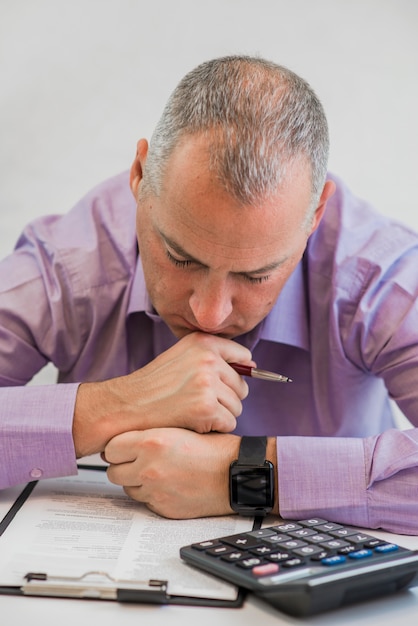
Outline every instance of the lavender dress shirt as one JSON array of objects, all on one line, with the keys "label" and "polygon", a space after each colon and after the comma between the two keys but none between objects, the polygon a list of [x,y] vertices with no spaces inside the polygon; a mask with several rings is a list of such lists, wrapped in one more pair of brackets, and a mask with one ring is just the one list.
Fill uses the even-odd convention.
[{"label": "lavender dress shirt", "polygon": [[[332,175],[338,186],[318,230],[310,238],[304,258],[291,276],[268,317],[250,333],[237,339],[249,347],[259,367],[285,373],[293,379],[292,385],[277,385],[254,379],[235,433],[277,436],[280,512],[284,518],[320,516],[345,523],[418,534],[418,429],[400,430],[395,427],[389,397],[393,398],[412,423],[418,427],[418,235],[402,225],[374,212],[366,203],[352,195],[342,181]],[[126,374],[148,362],[175,342],[173,335],[153,310],[146,291],[135,235],[135,205],[128,183],[128,173],[122,173],[92,190],[68,214],[42,217],[26,227],[12,254],[0,262],[0,489],[39,478],[73,474],[77,471],[71,428],[78,382],[93,381]],[[50,360],[59,371],[57,384],[41,386],[25,385]]]}]

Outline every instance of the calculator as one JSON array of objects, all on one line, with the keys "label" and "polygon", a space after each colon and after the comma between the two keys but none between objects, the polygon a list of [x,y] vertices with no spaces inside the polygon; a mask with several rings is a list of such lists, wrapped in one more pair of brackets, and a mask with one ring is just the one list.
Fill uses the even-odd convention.
[{"label": "calculator", "polygon": [[311,615],[378,596],[390,594],[418,583],[418,552],[380,539],[359,529],[316,518],[297,521],[281,520],[278,524],[238,534],[216,538],[185,546],[180,549],[180,556],[187,563],[247,590],[262,598],[279,610],[294,616]]}]

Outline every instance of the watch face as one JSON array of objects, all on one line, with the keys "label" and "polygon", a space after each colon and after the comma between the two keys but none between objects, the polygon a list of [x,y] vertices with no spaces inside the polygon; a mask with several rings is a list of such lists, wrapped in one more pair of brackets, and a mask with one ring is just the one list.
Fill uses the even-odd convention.
[{"label": "watch face", "polygon": [[273,466],[267,461],[263,467],[247,467],[233,463],[230,469],[230,491],[231,507],[235,510],[239,512],[247,509],[251,512],[255,509],[262,509],[269,510],[273,507],[274,495]]}]

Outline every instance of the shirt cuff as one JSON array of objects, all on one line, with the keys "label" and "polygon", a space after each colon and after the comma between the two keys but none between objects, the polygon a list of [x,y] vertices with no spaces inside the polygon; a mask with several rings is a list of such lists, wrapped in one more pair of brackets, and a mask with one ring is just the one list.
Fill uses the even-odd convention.
[{"label": "shirt cuff", "polygon": [[280,515],[285,519],[304,519],[316,517],[357,526],[370,527],[368,516],[364,447],[362,438],[284,437],[277,437],[278,491]]},{"label": "shirt cuff", "polygon": [[26,483],[37,479],[77,474],[77,465],[72,433],[73,416],[78,383],[4,388],[0,389],[0,420],[2,435],[0,439],[0,454],[2,459],[0,473],[0,488]]}]

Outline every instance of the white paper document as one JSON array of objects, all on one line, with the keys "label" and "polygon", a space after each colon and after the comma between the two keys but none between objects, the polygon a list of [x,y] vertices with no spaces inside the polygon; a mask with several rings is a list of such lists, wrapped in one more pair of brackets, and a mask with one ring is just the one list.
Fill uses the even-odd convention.
[{"label": "white paper document", "polygon": [[104,471],[80,468],[78,476],[44,480],[39,482],[0,538],[0,586],[20,586],[28,572],[42,573],[52,577],[81,577],[90,572],[100,572],[118,581],[147,582],[151,579],[168,581],[167,593],[172,595],[233,600],[237,597],[237,588],[181,562],[179,547],[204,540],[251,530],[253,520],[231,516],[186,520],[167,520],[149,511],[145,506],[130,499],[121,488],[109,482]]}]

